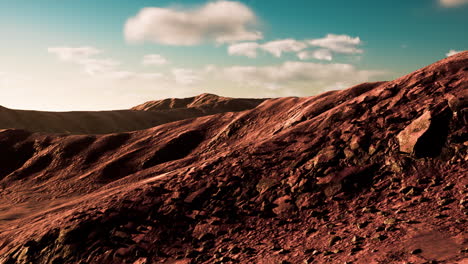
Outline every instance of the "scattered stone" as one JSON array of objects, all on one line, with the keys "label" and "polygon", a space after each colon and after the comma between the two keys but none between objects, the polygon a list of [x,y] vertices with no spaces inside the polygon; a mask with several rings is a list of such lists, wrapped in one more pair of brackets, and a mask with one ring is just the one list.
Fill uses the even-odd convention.
[{"label": "scattered stone", "polygon": [[351,250],[351,254],[355,254],[355,253],[363,250],[363,248],[358,246],[357,247],[353,247]]},{"label": "scattered stone", "polygon": [[313,250],[311,254],[314,255],[319,255],[321,252],[317,250]]},{"label": "scattered stone", "polygon": [[364,228],[369,224],[366,220],[365,222],[359,223],[356,224],[356,226],[360,229]]},{"label": "scattered stone", "polygon": [[453,183],[449,183],[441,189],[444,191],[447,191],[452,190],[455,185]]},{"label": "scattered stone", "polygon": [[340,236],[333,236],[329,241],[329,246],[333,246],[339,241],[342,239]]},{"label": "scattered stone", "polygon": [[284,196],[279,198],[274,201],[274,205],[275,204],[278,206],[274,208],[273,207],[273,211],[276,215],[281,216],[286,216],[290,214],[293,211],[294,207],[291,196],[287,195]]},{"label": "scattered stone", "polygon": [[388,237],[382,234],[378,234],[376,235],[372,238],[373,240],[382,241],[386,239]]},{"label": "scattered stone", "polygon": [[265,192],[273,187],[278,184],[278,181],[276,179],[270,178],[263,178],[262,177],[256,186],[257,191],[261,194]]},{"label": "scattered stone", "polygon": [[394,225],[396,223],[396,219],[394,218],[387,218],[384,222],[385,225]]}]

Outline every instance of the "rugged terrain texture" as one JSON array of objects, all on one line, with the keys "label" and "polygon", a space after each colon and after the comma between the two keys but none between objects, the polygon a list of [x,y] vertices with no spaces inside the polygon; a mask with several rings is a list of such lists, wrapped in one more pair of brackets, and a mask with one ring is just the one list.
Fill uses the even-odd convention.
[{"label": "rugged terrain texture", "polygon": [[64,112],[50,112],[19,110],[8,109],[0,106],[0,129],[7,129],[11,128],[24,129],[33,132],[58,133],[79,134],[103,134],[134,131],[138,130],[147,129],[159,125],[175,121],[218,113],[240,111],[251,109],[261,103],[265,99],[243,99],[220,97],[215,95],[205,94],[194,97],[179,99],[168,99],[157,101],[152,101],[128,110],[85,112],[87,111]]},{"label": "rugged terrain texture", "polygon": [[463,52],[393,81],[361,84],[342,91],[333,91],[307,98],[283,98],[267,100],[250,110],[212,115],[169,123],[141,131],[103,135],[49,135],[11,129],[0,131],[0,263],[340,263],[467,263],[468,135],[467,124],[468,52]]}]

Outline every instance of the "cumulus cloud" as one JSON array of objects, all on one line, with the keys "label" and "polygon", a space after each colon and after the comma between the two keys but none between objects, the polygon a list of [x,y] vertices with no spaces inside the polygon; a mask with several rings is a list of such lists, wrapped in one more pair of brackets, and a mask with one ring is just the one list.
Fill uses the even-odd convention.
[{"label": "cumulus cloud", "polygon": [[157,54],[147,54],[149,55],[145,55],[143,58],[142,64],[145,65],[161,65],[168,64],[169,62],[166,58],[161,55]]},{"label": "cumulus cloud", "polygon": [[282,39],[284,40],[279,40],[268,42],[262,45],[261,46],[262,49],[272,54],[276,57],[281,57],[282,53],[287,52],[297,52],[302,50],[306,48],[308,46],[304,43],[293,39]]},{"label": "cumulus cloud", "polygon": [[307,44],[303,42],[292,39],[282,39],[268,42],[261,44],[254,42],[249,42],[239,43],[233,44],[228,47],[228,53],[231,55],[245,56],[251,58],[257,58],[257,51],[260,49],[272,54],[276,57],[281,57],[283,53],[288,52],[297,52],[302,50],[306,48]]},{"label": "cumulus cloud", "polygon": [[323,38],[308,40],[308,44],[312,46],[320,47],[328,49],[334,52],[339,53],[350,54],[363,53],[363,50],[357,48],[357,46],[361,44],[361,41],[359,37],[353,37],[346,35],[342,35],[328,34]]},{"label": "cumulus cloud", "polygon": [[447,58],[448,57],[449,57],[461,52],[462,51],[452,50],[454,49],[450,50],[449,51],[448,53],[446,53]]},{"label": "cumulus cloud", "polygon": [[294,83],[300,83],[312,88],[321,88],[322,90],[333,89],[338,89],[358,83],[367,81],[372,78],[378,76],[383,75],[384,71],[378,71],[358,70],[355,66],[348,64],[326,64],[288,61],[280,65],[276,66],[254,67],[256,66],[237,66],[224,69],[224,74],[228,79],[250,85],[272,87],[276,89],[293,86]]},{"label": "cumulus cloud", "polygon": [[[283,53],[290,52],[296,52],[298,57],[302,60],[310,59],[327,60],[329,61],[333,59],[332,53],[357,54],[363,53],[362,49],[356,47],[362,43],[359,37],[353,37],[346,35],[327,34],[324,38],[313,39],[306,41],[299,41],[291,38],[272,41],[261,44],[254,42],[248,42],[233,44],[228,47],[228,53],[231,55],[246,56],[250,58],[254,58],[257,57],[258,50],[263,50],[271,54],[276,57],[281,57]],[[302,51],[309,46],[322,48],[314,51]]]},{"label": "cumulus cloud", "polygon": [[297,55],[300,60],[316,59],[321,60],[331,61],[333,58],[332,54],[329,50],[325,49],[318,49],[320,50],[308,51],[303,51],[298,53]]},{"label": "cumulus cloud", "polygon": [[241,43],[233,44],[228,47],[228,51],[229,55],[245,56],[251,58],[256,58],[257,56],[257,50],[260,46],[261,45],[255,42],[243,42],[245,43]]},{"label": "cumulus cloud", "polygon": [[210,2],[203,6],[196,9],[186,10],[171,8],[162,8],[154,7],[142,9],[136,16],[127,20],[124,29],[125,38],[130,42],[140,42],[149,41],[155,43],[170,45],[195,45],[207,41],[214,41],[218,43],[229,43],[243,41],[252,41],[264,38],[262,33],[251,28],[256,25],[257,18],[253,11],[248,7],[240,2],[219,0],[221,1]]},{"label": "cumulus cloud", "polygon": [[453,7],[462,6],[460,5],[468,4],[468,0],[439,0],[440,5],[444,7],[449,7],[447,8]]}]

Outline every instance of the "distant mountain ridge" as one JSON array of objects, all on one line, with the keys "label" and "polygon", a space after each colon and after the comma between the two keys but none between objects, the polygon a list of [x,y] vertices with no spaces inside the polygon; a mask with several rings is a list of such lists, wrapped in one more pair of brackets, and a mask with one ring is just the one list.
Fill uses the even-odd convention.
[{"label": "distant mountain ridge", "polygon": [[184,98],[180,99],[176,98],[153,101],[150,101],[132,108],[132,110],[149,111],[167,110],[174,109],[183,108],[198,109],[205,112],[212,113],[218,113],[234,111],[242,111],[248,109],[252,109],[265,100],[266,99],[240,98],[235,98],[223,97],[212,94],[205,93],[194,97]]},{"label": "distant mountain ridge", "polygon": [[96,111],[52,112],[8,109],[0,106],[0,129],[22,129],[34,132],[81,134],[100,134],[117,133],[133,131],[150,128],[159,125],[180,120],[193,118],[211,114],[240,111],[251,109],[261,103],[265,99],[240,99],[221,97],[209,94],[204,94],[195,97],[180,99],[168,99],[148,102],[139,106],[134,107],[130,110]]}]

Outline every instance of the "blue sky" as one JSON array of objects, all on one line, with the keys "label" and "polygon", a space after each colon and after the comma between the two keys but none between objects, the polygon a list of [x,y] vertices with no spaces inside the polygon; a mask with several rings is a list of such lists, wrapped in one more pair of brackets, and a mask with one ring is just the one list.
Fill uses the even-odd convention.
[{"label": "blue sky", "polygon": [[56,110],[92,110],[126,108],[145,101],[170,97],[185,97],[207,92],[228,96],[247,97],[306,96],[332,89],[340,89],[363,81],[390,80],[446,57],[448,52],[466,50],[468,46],[468,0],[463,0],[359,1],[329,0],[325,1],[289,0],[200,1],[196,0],[173,1],[57,0],[0,0],[0,31],[3,39],[0,43],[0,105],[14,108]]}]

